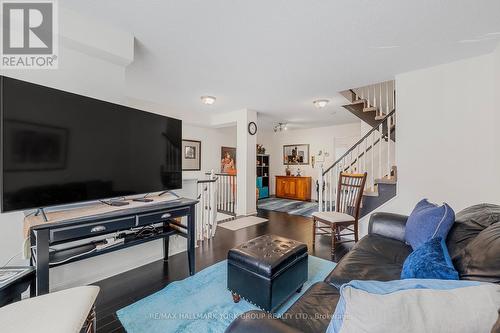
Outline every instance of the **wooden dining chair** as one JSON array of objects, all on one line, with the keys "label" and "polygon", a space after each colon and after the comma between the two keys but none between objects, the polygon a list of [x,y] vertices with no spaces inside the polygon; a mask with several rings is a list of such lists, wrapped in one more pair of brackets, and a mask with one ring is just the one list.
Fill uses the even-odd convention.
[{"label": "wooden dining chair", "polygon": [[[362,198],[366,181],[367,173],[361,174],[352,174],[342,172],[339,176],[335,208],[335,211],[316,212],[312,214],[313,218],[313,247],[314,249],[316,235],[331,235],[332,241],[332,255],[334,255],[337,244],[349,242],[358,242],[358,223],[360,212]],[[342,240],[340,233],[346,229],[351,233],[345,233],[341,236],[354,236],[354,240]]]}]

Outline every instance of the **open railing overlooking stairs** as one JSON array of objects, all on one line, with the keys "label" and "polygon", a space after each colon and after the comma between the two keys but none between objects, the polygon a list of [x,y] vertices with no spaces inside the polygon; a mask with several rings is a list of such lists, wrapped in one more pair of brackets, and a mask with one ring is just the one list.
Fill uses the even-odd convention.
[{"label": "open railing overlooking stairs", "polygon": [[[394,84],[392,80],[365,87],[348,90],[342,94],[351,100],[351,104],[344,106],[356,115],[362,115],[364,121],[373,127],[345,153],[326,169],[320,168],[320,174],[318,178],[318,193],[319,211],[334,211],[337,194],[337,184],[340,172],[361,173],[367,172],[367,178],[364,197],[379,196],[379,184],[395,184],[397,175],[395,164],[395,144],[396,116],[394,96]],[[364,120],[370,113],[372,118],[369,122]]]}]

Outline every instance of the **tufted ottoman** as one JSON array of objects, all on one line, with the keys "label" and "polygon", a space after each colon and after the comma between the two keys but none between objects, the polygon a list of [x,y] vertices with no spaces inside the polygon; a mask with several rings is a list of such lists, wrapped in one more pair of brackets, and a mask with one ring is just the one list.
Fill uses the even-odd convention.
[{"label": "tufted ottoman", "polygon": [[300,292],[303,283],[307,281],[308,273],[308,262],[307,246],[302,243],[282,237],[271,235],[264,235],[251,240],[232,249],[228,253],[228,289],[232,292],[234,301],[238,302],[241,296],[264,310],[271,312],[284,302],[295,292]]}]

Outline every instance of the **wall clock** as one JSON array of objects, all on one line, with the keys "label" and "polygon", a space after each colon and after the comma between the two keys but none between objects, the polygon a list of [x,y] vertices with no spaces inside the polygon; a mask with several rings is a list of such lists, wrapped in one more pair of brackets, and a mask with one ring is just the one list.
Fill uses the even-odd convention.
[{"label": "wall clock", "polygon": [[257,132],[257,126],[255,122],[250,122],[248,125],[248,131],[250,135],[255,135]]}]

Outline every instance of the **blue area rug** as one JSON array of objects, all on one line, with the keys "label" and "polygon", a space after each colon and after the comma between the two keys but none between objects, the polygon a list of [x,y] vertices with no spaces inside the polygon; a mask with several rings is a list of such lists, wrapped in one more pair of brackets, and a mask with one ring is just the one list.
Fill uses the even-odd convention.
[{"label": "blue area rug", "polygon": [[278,198],[268,198],[266,199],[262,199],[258,201],[258,208],[261,209],[273,211],[285,212],[292,215],[298,215],[307,217],[311,217],[313,212],[318,212],[318,202],[310,202],[293,200]]},{"label": "blue area rug", "polygon": [[[237,316],[249,310],[254,310],[258,308],[242,299],[239,303],[234,303],[230,292],[226,289],[227,283],[227,261],[226,260],[211,266],[184,280],[173,282],[160,291],[117,311],[117,316],[128,333],[156,332],[213,333],[218,332],[222,333]],[[294,294],[284,305],[280,307],[276,314],[281,315],[313,284],[323,280],[336,264],[332,262],[309,255],[308,264],[308,280],[304,285],[301,293]]]}]

